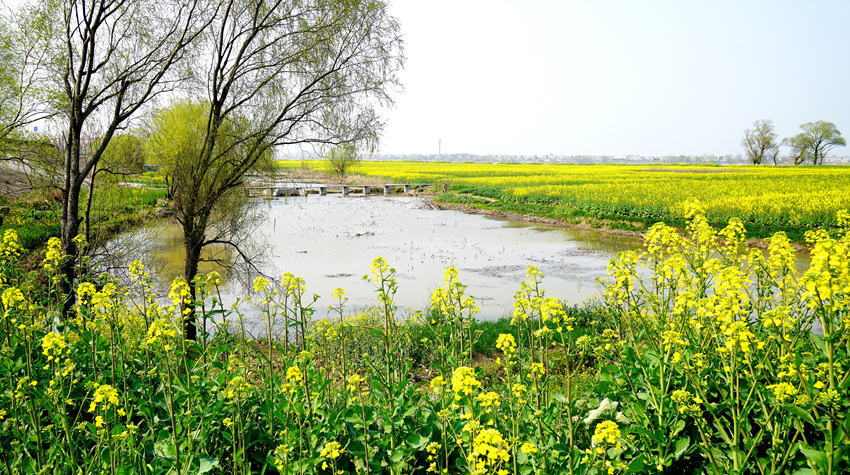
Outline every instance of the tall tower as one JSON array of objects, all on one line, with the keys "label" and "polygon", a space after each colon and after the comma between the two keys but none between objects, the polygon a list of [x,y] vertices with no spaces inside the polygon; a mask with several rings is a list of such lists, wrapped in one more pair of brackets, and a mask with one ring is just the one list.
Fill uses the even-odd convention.
[{"label": "tall tower", "polygon": [[441,155],[441,139],[438,139],[438,159]]}]

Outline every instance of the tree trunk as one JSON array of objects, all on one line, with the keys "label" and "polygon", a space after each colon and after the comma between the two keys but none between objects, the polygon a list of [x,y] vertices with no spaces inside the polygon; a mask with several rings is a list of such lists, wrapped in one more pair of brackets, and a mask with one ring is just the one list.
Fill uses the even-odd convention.
[{"label": "tree trunk", "polygon": [[91,177],[89,181],[89,185],[86,206],[84,216],[84,235],[87,243],[91,243],[91,232],[90,228],[91,214],[91,209],[95,185],[95,180],[98,169],[96,165],[92,170]]},{"label": "tree trunk", "polygon": [[[193,230],[187,230],[184,225],[184,234],[185,238],[184,242],[185,254],[184,274],[183,276],[187,283],[192,301],[196,300],[196,295],[195,278],[198,272],[198,268],[204,237]],[[187,307],[181,303],[181,314],[184,320],[184,328],[185,338],[191,340],[197,340],[197,326],[195,318],[196,317],[194,307],[189,307],[189,313],[183,313]]]},{"label": "tree trunk", "polygon": [[80,141],[81,132],[71,126],[67,139],[64,168],[65,166],[62,209],[60,219],[61,239],[63,255],[68,256],[60,270],[63,278],[60,284],[60,289],[65,298],[62,307],[62,318],[66,318],[70,313],[75,302],[75,296],[73,292],[75,282],[78,251],[75,239],[79,232],[80,225],[79,212],[79,201],[82,183],[79,179]]},{"label": "tree trunk", "polygon": [[66,191],[60,222],[61,234],[61,239],[63,254],[70,257],[66,258],[61,269],[62,278],[60,289],[65,298],[62,308],[62,315],[65,319],[70,313],[75,300],[73,291],[76,275],[76,269],[78,249],[74,239],[79,232],[79,198],[80,188],[72,184],[70,189]]}]

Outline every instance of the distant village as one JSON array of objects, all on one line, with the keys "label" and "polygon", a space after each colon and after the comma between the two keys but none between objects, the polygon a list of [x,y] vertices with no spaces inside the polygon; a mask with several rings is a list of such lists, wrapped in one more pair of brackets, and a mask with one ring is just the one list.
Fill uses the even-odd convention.
[{"label": "distant village", "polygon": [[[622,157],[599,155],[480,155],[465,153],[452,154],[444,153],[442,154],[378,154],[361,157],[368,160],[385,161],[415,161],[497,163],[553,163],[576,164],[618,164],[664,163],[715,164],[727,165],[738,164],[748,164],[749,162],[743,154],[724,155],[720,156],[714,155],[687,156],[683,155],[673,156],[653,156],[629,155]],[[306,160],[323,158],[315,154],[303,152],[282,154],[279,158],[286,160]],[[850,164],[850,156],[836,157],[828,157],[824,159],[824,165]],[[793,165],[793,159],[786,157],[779,157],[777,161],[778,165]],[[764,165],[774,165],[770,162]]]}]

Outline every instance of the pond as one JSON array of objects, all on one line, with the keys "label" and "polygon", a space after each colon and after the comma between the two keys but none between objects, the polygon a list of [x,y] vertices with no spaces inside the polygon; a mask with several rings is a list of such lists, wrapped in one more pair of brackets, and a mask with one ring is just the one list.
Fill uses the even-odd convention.
[{"label": "pond", "polygon": [[[537,266],[545,275],[543,283],[547,295],[575,304],[598,294],[595,278],[605,275],[607,262],[618,252],[639,247],[639,241],[592,231],[503,220],[451,210],[438,210],[420,197],[309,195],[263,201],[255,205],[266,216],[252,236],[256,243],[266,245],[262,263],[266,273],[279,279],[287,271],[306,280],[307,295],[318,294],[317,315],[324,316],[334,289],[343,287],[348,298],[347,309],[377,304],[375,289],[361,278],[367,273],[374,258],[382,256],[396,269],[399,289],[395,299],[400,309],[426,309],[432,290],[441,285],[446,267],[457,267],[460,279],[481,308],[478,319],[492,319],[511,314],[514,294],[530,266]],[[183,248],[178,226],[171,224],[148,241],[151,246],[147,251],[166,263],[155,276],[164,283],[182,273]],[[224,288],[227,304],[247,295],[240,285],[229,285]]]}]

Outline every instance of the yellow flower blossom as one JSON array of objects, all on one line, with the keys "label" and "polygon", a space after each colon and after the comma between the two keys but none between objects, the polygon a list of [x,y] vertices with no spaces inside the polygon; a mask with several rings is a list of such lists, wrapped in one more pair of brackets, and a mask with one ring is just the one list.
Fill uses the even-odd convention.
[{"label": "yellow flower blossom", "polygon": [[481,386],[481,383],[476,379],[474,371],[472,368],[461,366],[454,370],[451,381],[451,386],[452,390],[455,394],[455,398],[458,400],[463,396],[469,396],[477,388]]}]

